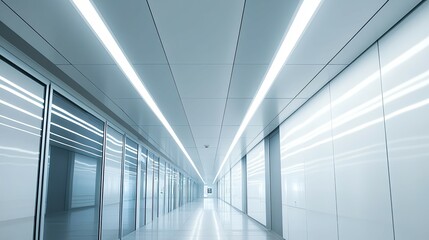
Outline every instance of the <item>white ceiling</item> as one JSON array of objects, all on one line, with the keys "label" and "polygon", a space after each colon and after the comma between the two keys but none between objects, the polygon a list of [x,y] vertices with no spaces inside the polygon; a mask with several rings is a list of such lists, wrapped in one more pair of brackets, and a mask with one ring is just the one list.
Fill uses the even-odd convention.
[{"label": "white ceiling", "polygon": [[[123,50],[194,161],[207,182],[212,181],[280,43],[300,2],[299,0],[273,0],[269,1],[251,0],[162,0],[139,0],[113,1],[93,0],[96,6]],[[234,163],[275,128],[324,85],[342,70],[417,4],[420,0],[360,0],[324,0],[320,8],[268,94],[234,150],[227,166]],[[1,0],[0,5],[0,20],[120,117],[138,131],[172,160],[196,179],[198,178],[174,142],[116,65],[113,60],[76,10],[70,1],[44,0],[39,1],[23,0]]]}]

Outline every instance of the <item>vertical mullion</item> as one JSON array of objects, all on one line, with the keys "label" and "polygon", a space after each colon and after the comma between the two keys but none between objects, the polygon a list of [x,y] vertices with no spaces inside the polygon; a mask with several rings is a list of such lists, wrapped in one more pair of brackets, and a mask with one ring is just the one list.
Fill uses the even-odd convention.
[{"label": "vertical mullion", "polygon": [[123,137],[122,155],[121,164],[121,174],[120,193],[120,202],[119,219],[120,217],[119,226],[119,239],[122,239],[123,233],[123,223],[122,225],[123,217],[123,195],[124,189],[123,191],[124,185],[124,169],[125,165],[124,163],[125,159],[126,143],[126,136],[125,134],[121,137]]},{"label": "vertical mullion", "polygon": [[103,147],[101,165],[100,185],[99,200],[99,214],[98,235],[98,239],[101,240],[102,238],[102,221],[103,211],[104,205],[103,207],[104,201],[104,176],[106,161],[107,141],[107,133],[108,125],[107,120],[104,124],[103,139]]},{"label": "vertical mullion", "polygon": [[53,93],[52,85],[50,84],[46,86],[45,95],[45,107],[43,119],[44,119],[43,124],[41,144],[41,150],[39,166],[38,177],[37,193],[36,204],[36,214],[34,230],[34,239],[36,240],[43,239],[44,221],[43,217],[45,213],[46,209],[46,205],[43,201],[47,194],[48,170],[48,165],[50,133],[51,117],[51,109]]}]

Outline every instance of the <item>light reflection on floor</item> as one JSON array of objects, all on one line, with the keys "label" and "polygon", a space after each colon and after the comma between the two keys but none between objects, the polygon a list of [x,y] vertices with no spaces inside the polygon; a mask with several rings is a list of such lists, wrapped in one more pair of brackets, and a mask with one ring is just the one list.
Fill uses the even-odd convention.
[{"label": "light reflection on floor", "polygon": [[214,199],[201,199],[185,205],[157,219],[152,223],[127,236],[124,240],[150,239],[151,240],[165,240],[169,239],[178,240],[195,240],[199,239],[210,240],[223,240],[227,239],[242,240],[248,239],[255,240],[266,240],[270,239],[277,240],[283,239],[266,230],[259,224],[244,214],[238,211],[222,201]]}]

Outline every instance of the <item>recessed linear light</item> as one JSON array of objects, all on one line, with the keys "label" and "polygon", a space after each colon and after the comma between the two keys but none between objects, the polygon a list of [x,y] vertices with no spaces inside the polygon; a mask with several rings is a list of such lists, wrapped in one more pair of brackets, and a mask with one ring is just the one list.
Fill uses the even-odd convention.
[{"label": "recessed linear light", "polygon": [[137,91],[170,134],[184,154],[203,182],[205,184],[204,180],[185,148],[177,136],[169,123],[146,88],[121,49],[99,14],[92,4],[90,0],[71,0],[83,17],[113,58],[119,67]]},{"label": "recessed linear light", "polygon": [[253,99],[251,104],[232,142],[214,179],[213,184],[217,181],[216,180],[242,134],[258,108],[262,102],[290,54],[295,47],[299,39],[315,13],[322,0],[304,0],[301,5],[297,13],[274,58],[257,93]]}]

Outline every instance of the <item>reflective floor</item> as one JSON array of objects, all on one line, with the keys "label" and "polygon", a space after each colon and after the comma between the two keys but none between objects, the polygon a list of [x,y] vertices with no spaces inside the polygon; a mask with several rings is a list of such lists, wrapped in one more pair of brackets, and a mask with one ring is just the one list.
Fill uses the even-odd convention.
[{"label": "reflective floor", "polygon": [[146,239],[161,240],[165,240],[169,239],[180,240],[195,240],[199,239],[210,240],[221,240],[232,239],[237,240],[241,239],[260,240],[264,240],[273,239],[278,240],[283,239],[278,236],[266,230],[258,223],[251,219],[246,215],[236,210],[229,205],[221,201],[214,199],[201,199],[183,206],[170,213],[163,216],[146,226],[132,233],[123,239],[128,240]]}]

